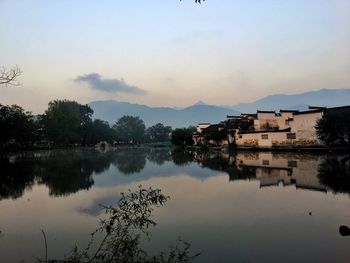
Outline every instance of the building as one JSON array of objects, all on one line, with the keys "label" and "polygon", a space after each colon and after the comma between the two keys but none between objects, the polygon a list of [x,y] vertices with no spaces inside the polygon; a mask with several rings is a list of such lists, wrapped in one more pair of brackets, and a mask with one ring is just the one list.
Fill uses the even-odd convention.
[{"label": "building", "polygon": [[197,130],[193,135],[193,139],[196,145],[234,145],[240,147],[254,147],[259,148],[282,147],[318,147],[324,144],[318,139],[315,127],[319,119],[321,119],[325,111],[337,110],[333,108],[316,107],[310,106],[308,110],[304,111],[293,110],[267,111],[258,110],[256,114],[243,114],[236,116],[227,116],[226,120],[218,124],[201,123],[197,125]]}]

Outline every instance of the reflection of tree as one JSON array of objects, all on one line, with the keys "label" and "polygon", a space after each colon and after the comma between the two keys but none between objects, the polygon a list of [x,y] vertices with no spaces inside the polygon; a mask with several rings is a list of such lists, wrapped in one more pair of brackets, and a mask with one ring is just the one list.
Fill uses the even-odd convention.
[{"label": "reflection of tree", "polygon": [[193,152],[187,151],[180,148],[177,148],[172,151],[171,156],[174,163],[179,166],[183,166],[187,165],[192,162],[193,162],[194,158],[194,156]]},{"label": "reflection of tree", "polygon": [[146,163],[146,151],[137,149],[131,149],[133,150],[129,150],[118,152],[116,152],[114,156],[114,161],[113,163],[115,164],[119,171],[126,175],[128,175],[141,172],[144,168]]},{"label": "reflection of tree", "polygon": [[335,193],[350,193],[350,160],[349,156],[345,156],[341,157],[330,156],[325,159],[319,166],[318,171],[318,175],[320,182],[328,187]]},{"label": "reflection of tree", "polygon": [[147,159],[150,161],[156,164],[161,165],[165,163],[166,161],[170,161],[172,160],[171,156],[171,152],[169,149],[165,148],[166,149],[160,148],[153,148],[148,152]]},{"label": "reflection of tree", "polygon": [[98,174],[108,169],[113,159],[113,152],[105,154],[99,154],[94,151],[65,151],[41,152],[39,155],[35,153],[27,154],[24,156],[18,156],[11,163],[8,158],[4,158],[0,159],[0,166],[2,170],[0,177],[0,199],[5,198],[18,198],[22,196],[27,188],[31,187],[36,179],[39,184],[44,184],[48,186],[50,195],[55,196],[63,196],[78,192],[79,190],[88,189],[95,183],[92,177],[93,173]]},{"label": "reflection of tree", "polygon": [[218,171],[224,172],[228,173],[230,180],[230,181],[235,180],[253,178],[255,178],[256,174],[256,170],[254,168],[242,167],[238,168],[236,165],[236,156],[234,155],[229,155],[226,157],[222,156],[221,153],[217,153],[213,154],[211,153],[202,153],[199,161],[203,167],[206,167],[213,170]]},{"label": "reflection of tree", "polygon": [[92,176],[92,171],[88,169],[89,167],[85,165],[85,161],[79,153],[67,154],[63,152],[54,156],[49,156],[43,163],[41,167],[40,180],[39,182],[48,186],[50,195],[57,196],[62,196],[77,192],[82,189],[88,189],[92,186],[94,182]]},{"label": "reflection of tree", "polygon": [[57,196],[67,195],[78,192],[79,190],[88,189],[94,184],[93,176],[92,178],[93,173],[98,174],[103,172],[108,169],[113,159],[113,154],[112,152],[105,154],[100,154],[94,151],[72,151],[67,153],[67,151],[61,151],[54,154],[50,154],[46,158],[41,160],[41,170],[39,182],[47,185],[50,190],[50,195]]},{"label": "reflection of tree", "polygon": [[34,167],[33,163],[29,161],[25,161],[18,163],[12,163],[7,159],[0,159],[1,174],[0,177],[0,199],[10,199],[8,198],[17,199],[23,195],[26,189],[30,189],[34,182]]}]

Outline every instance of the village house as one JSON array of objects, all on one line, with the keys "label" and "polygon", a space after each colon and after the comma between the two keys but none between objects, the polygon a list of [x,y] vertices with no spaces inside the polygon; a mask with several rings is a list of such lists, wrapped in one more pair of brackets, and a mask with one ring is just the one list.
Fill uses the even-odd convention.
[{"label": "village house", "polygon": [[253,147],[260,148],[283,147],[315,147],[323,145],[317,136],[315,127],[318,120],[322,118],[323,112],[328,109],[321,107],[309,107],[307,111],[289,110],[280,110],[279,112],[258,110],[256,114],[243,114],[236,116],[227,116],[226,120],[218,124],[201,123],[197,127],[197,131],[193,134],[193,138],[195,145],[233,145],[239,147]]}]

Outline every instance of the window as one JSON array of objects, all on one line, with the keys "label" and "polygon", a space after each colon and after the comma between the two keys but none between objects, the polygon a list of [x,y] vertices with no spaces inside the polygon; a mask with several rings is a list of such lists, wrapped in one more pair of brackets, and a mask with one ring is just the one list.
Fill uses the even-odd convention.
[{"label": "window", "polygon": [[287,119],[286,121],[285,119],[285,125],[289,125],[290,123],[291,122]]},{"label": "window", "polygon": [[261,139],[266,140],[268,139],[268,134],[262,134],[261,137]]},{"label": "window", "polygon": [[262,163],[262,165],[269,165],[269,160],[263,160]]},{"label": "window", "polygon": [[297,167],[297,161],[288,161],[288,167]]},{"label": "window", "polygon": [[296,133],[287,133],[287,139],[296,139]]}]

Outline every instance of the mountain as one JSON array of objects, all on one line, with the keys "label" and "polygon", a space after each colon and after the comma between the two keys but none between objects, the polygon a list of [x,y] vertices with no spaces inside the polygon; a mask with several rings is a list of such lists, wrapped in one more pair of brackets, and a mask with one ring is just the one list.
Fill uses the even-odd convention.
[{"label": "mountain", "polygon": [[271,110],[290,109],[303,110],[307,109],[309,105],[316,106],[324,106],[328,107],[348,105],[350,104],[350,89],[319,89],[321,90],[307,92],[299,94],[290,95],[282,94],[278,94],[265,97],[256,101],[252,103],[243,103],[232,106],[231,108],[238,111],[246,113],[253,113],[257,110]]},{"label": "mountain", "polygon": [[160,122],[165,125],[169,125],[174,128],[179,127],[186,127],[190,125],[196,125],[201,122],[217,123],[225,119],[227,115],[236,115],[242,113],[255,113],[257,109],[262,110],[271,110],[290,109],[303,110],[307,109],[309,105],[316,106],[328,106],[326,107],[350,105],[350,89],[321,89],[321,90],[302,93],[293,95],[279,94],[268,96],[251,103],[244,103],[231,106],[219,106],[209,105],[204,102],[200,101],[191,106],[184,108],[158,107],[149,107],[149,106],[111,100],[103,101],[94,101],[88,104],[93,108],[94,112],[93,117],[106,120],[112,125],[121,117],[125,115],[138,116],[145,121],[146,126],[150,126]]},{"label": "mountain", "polygon": [[110,124],[114,124],[118,119],[125,115],[139,116],[145,123],[147,127],[151,126],[159,122],[165,125],[169,125],[174,128],[181,127],[186,127],[192,125],[194,126],[201,122],[217,123],[225,119],[227,115],[236,115],[240,113],[232,109],[210,105],[200,102],[186,108],[179,109],[167,107],[153,107],[125,102],[122,102],[111,100],[105,101],[95,101],[88,103],[94,111],[93,118],[97,118],[107,120]]}]

